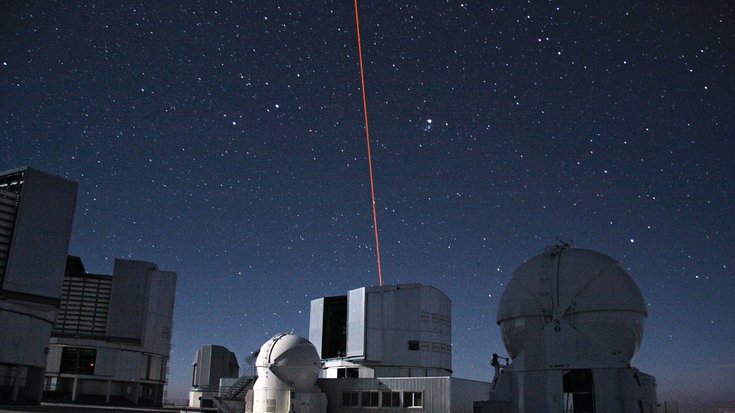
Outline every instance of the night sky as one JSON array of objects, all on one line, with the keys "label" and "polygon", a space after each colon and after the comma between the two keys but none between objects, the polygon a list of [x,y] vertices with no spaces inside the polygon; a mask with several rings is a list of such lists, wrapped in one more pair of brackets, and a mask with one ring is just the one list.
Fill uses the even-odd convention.
[{"label": "night sky", "polygon": [[[495,320],[499,299],[515,268],[559,239],[608,254],[623,263],[640,287],[649,309],[642,349],[632,364],[658,378],[659,400],[735,399],[735,238],[734,234],[735,6],[729,1],[618,1],[614,2],[426,1],[401,2],[365,0],[359,5],[384,279],[386,284],[417,282],[441,288],[453,301],[453,365],[456,377],[490,380],[489,355],[505,352]],[[88,272],[111,274],[115,257],[146,260],[178,273],[169,398],[186,398],[195,351],[205,344],[221,344],[235,352],[241,362],[273,334],[287,330],[308,337],[309,300],[378,283],[353,1],[136,1],[4,1],[0,6],[0,171],[27,165],[81,182],[69,254],[81,256]]]}]

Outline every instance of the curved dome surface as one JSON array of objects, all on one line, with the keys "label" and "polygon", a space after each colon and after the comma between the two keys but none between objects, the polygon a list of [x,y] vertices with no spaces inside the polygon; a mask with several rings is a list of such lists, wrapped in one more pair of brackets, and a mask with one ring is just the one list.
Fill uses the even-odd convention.
[{"label": "curved dome surface", "polygon": [[320,358],[314,345],[306,339],[292,334],[282,333],[276,335],[263,344],[256,361],[256,366],[259,371],[259,375],[268,376],[267,371],[271,372],[281,380],[297,389],[304,389],[311,388],[316,382],[321,364]]},{"label": "curved dome surface", "polygon": [[613,357],[617,363],[629,363],[642,342],[642,323],[647,314],[646,305],[640,291],[634,281],[618,262],[608,256],[592,250],[556,246],[547,248],[545,252],[528,260],[515,271],[501,298],[496,321],[501,327],[505,344],[511,356],[515,357],[525,351],[539,365],[559,356],[551,353],[571,354],[581,361],[600,360]]}]

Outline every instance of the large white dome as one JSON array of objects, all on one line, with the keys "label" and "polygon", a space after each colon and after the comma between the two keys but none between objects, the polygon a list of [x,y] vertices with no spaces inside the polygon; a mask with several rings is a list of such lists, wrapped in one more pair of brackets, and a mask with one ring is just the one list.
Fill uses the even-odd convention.
[{"label": "large white dome", "polygon": [[500,301],[497,322],[501,328],[505,346],[518,368],[583,367],[616,367],[628,365],[641,345],[644,319],[647,315],[646,306],[640,291],[633,280],[617,261],[603,254],[589,250],[556,246],[547,248],[546,252],[530,259],[516,270]]},{"label": "large white dome", "polygon": [[265,378],[264,386],[276,384],[272,380],[268,380],[272,374],[284,383],[296,390],[311,389],[316,383],[321,363],[317,350],[311,342],[304,338],[291,334],[282,333],[276,335],[263,344],[258,355],[256,362],[259,378]]}]

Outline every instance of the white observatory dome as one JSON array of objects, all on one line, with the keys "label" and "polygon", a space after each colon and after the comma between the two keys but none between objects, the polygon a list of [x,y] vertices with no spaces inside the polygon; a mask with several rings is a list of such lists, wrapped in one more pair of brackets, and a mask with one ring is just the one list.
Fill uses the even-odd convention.
[{"label": "white observatory dome", "polygon": [[501,326],[504,343],[517,368],[521,370],[538,368],[613,367],[624,367],[630,364],[642,341],[644,319],[647,315],[646,306],[640,291],[633,280],[617,261],[603,254],[591,250],[568,248],[562,245],[548,248],[544,253],[530,259],[515,271],[500,301],[496,322]]},{"label": "white observatory dome", "polygon": [[313,344],[306,339],[292,334],[281,333],[276,335],[267,341],[261,348],[256,361],[256,366],[258,370],[258,376],[265,378],[263,386],[278,387],[278,379],[289,387],[297,391],[312,389],[316,383],[321,363],[316,349]]}]

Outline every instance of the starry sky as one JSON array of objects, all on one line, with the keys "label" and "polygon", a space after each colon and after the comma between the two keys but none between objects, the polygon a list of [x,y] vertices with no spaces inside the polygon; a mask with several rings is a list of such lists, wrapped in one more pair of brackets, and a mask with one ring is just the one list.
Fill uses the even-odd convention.
[{"label": "starry sky", "polygon": [[[622,262],[640,286],[649,310],[643,345],[632,365],[658,377],[659,400],[735,399],[735,238],[733,234],[735,95],[735,7],[728,1],[535,1],[362,1],[359,8],[384,280],[386,284],[417,282],[438,287],[453,300],[453,365],[456,377],[490,380],[489,355],[505,352],[495,320],[498,301],[515,268],[559,239],[608,254]],[[29,165],[81,183],[69,254],[81,256],[89,272],[111,274],[115,257],[146,260],[178,273],[169,398],[185,399],[196,349],[207,344],[222,344],[237,354],[240,363],[274,333],[291,330],[308,338],[309,301],[378,283],[353,2],[349,1],[5,1],[0,6],[0,170]]]}]

